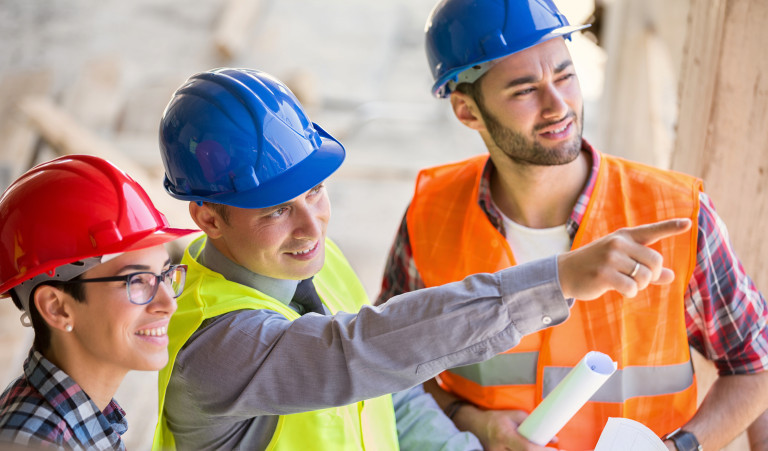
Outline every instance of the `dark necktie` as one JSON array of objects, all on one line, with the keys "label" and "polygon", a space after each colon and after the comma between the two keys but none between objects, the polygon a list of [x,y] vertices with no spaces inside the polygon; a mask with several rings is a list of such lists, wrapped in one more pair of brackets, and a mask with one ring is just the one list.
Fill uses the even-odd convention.
[{"label": "dark necktie", "polygon": [[311,278],[300,281],[291,302],[297,304],[300,308],[300,314],[302,315],[311,312],[316,312],[324,316],[325,312],[322,301],[316,291]]}]

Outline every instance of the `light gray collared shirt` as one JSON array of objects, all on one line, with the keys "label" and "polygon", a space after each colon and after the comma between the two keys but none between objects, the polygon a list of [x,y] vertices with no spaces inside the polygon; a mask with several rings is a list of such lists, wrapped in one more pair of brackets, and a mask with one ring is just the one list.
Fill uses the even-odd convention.
[{"label": "light gray collared shirt", "polygon": [[[341,312],[335,315],[306,314],[293,321],[271,310],[245,310],[233,312],[208,320],[190,338],[178,355],[167,390],[165,412],[179,449],[262,449],[270,441],[277,416],[344,405],[409,389],[449,368],[480,362],[516,345],[523,336],[562,322],[569,316],[569,304],[559,288],[556,256],[490,274],[477,274],[458,282],[403,294],[380,306],[365,306],[356,314]],[[220,264],[206,246],[200,260],[210,269],[223,271],[226,279],[250,285],[256,279],[247,274],[229,274],[241,270]],[[280,288],[263,287],[276,293]]]}]

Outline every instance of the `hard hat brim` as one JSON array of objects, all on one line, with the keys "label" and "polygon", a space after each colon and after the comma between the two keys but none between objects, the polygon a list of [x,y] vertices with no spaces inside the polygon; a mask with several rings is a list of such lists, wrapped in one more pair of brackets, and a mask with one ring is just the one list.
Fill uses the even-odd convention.
[{"label": "hard hat brim", "polygon": [[501,59],[513,54],[530,48],[549,40],[560,37],[569,39],[571,34],[591,26],[591,24],[583,25],[570,25],[557,28],[553,30],[533,41],[517,46],[510,46],[510,51],[501,55],[496,55],[486,58],[480,58],[470,64],[459,67],[447,72],[434,83],[432,87],[432,93],[435,98],[446,98],[450,96],[451,92],[446,86],[451,81],[457,82],[459,74],[476,65],[482,64],[487,62]]},{"label": "hard hat brim", "polygon": [[18,275],[10,279],[0,286],[0,297],[6,296],[8,291],[16,286],[45,272],[54,270],[60,266],[65,265],[90,258],[113,253],[121,253],[139,250],[167,243],[187,235],[202,232],[197,229],[184,229],[167,227],[163,227],[148,233],[137,234],[133,236],[126,237],[125,240],[112,247],[101,252],[84,253],[80,255],[75,255],[69,258],[49,261],[33,270]]},{"label": "hard hat brim", "polygon": [[258,185],[258,189],[254,189],[238,192],[231,192],[202,196],[176,193],[166,177],[165,183],[166,191],[175,198],[188,201],[217,203],[242,208],[266,208],[290,201],[313,188],[325,180],[339,168],[345,159],[345,150],[341,143],[313,122],[321,141],[321,145],[301,161],[277,177]]}]

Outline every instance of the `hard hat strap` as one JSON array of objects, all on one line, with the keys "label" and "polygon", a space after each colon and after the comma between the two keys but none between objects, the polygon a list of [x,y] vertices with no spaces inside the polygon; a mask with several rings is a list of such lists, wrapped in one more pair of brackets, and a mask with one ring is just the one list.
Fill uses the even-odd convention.
[{"label": "hard hat strap", "polygon": [[497,59],[495,60],[487,61],[473,66],[461,72],[455,76],[455,80],[449,80],[447,84],[449,92],[453,92],[458,85],[462,83],[474,83],[496,64],[501,60]]},{"label": "hard hat strap", "polygon": [[[70,280],[80,275],[90,269],[102,263],[102,256],[98,256],[85,259],[59,266],[51,271],[46,271],[32,278],[27,280],[12,288],[19,299],[24,309],[25,314],[29,316],[31,299],[36,287],[45,282],[62,281]],[[21,320],[25,326],[23,314]]]}]

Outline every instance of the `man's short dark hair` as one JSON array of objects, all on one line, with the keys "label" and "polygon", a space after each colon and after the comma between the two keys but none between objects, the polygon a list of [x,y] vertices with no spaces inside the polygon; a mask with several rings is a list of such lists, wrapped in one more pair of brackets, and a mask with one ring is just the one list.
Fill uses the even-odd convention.
[{"label": "man's short dark hair", "polygon": [[221,217],[225,224],[229,225],[229,210],[227,205],[223,204],[208,202],[202,202],[207,206],[215,212]]},{"label": "man's short dark hair", "polygon": [[455,87],[455,91],[466,95],[472,98],[478,105],[482,107],[483,100],[482,93],[480,89],[480,81],[483,77],[481,76],[479,79],[472,83],[460,83]]}]

